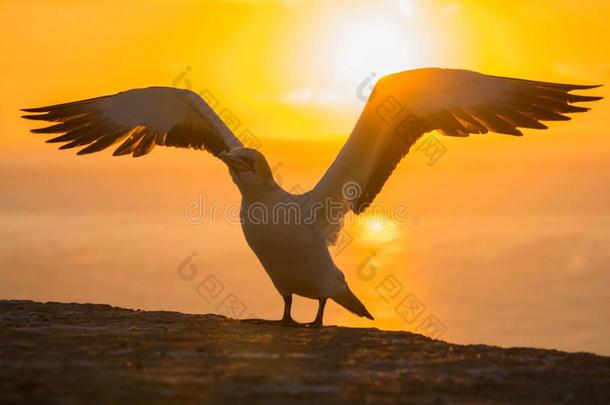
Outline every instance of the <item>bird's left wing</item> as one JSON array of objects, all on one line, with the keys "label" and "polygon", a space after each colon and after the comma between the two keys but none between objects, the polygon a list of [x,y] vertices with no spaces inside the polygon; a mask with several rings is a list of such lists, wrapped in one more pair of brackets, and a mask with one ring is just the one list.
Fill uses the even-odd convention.
[{"label": "bird's left wing", "polygon": [[93,153],[107,148],[121,141],[123,143],[113,152],[114,156],[131,154],[135,157],[147,154],[157,145],[207,150],[216,156],[221,152],[243,146],[239,140],[201,97],[192,91],[167,87],[151,87],[125,91],[118,94],[51,106],[22,110],[31,114],[23,116],[28,119],[56,122],[53,126],[31,130],[35,133],[53,134],[62,134],[46,141],[53,143],[64,143],[59,149],[83,147],[77,154]]},{"label": "bird's left wing", "polygon": [[[346,213],[350,209],[357,214],[366,210],[400,161],[426,132],[437,130],[444,135],[460,137],[491,132],[521,136],[520,128],[547,129],[540,121],[561,121],[571,119],[563,114],[589,111],[572,103],[593,101],[602,98],[571,94],[572,90],[582,90],[597,87],[532,81],[492,76],[464,70],[428,68],[402,72],[386,76],[378,81],[352,133],[335,160],[313,190],[306,194],[308,201],[326,206],[334,203],[336,212]],[[321,220],[326,223],[335,221],[341,215],[327,216]],[[328,238],[331,242],[336,235],[331,232]]]}]

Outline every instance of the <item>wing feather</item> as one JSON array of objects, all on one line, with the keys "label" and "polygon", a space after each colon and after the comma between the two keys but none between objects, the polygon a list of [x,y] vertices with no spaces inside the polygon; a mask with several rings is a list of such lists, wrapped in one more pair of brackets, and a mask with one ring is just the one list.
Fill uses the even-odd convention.
[{"label": "wing feather", "polygon": [[127,137],[124,141],[113,153],[114,156],[119,156],[123,155],[132,154],[138,145],[139,141],[143,138],[146,133],[146,128],[142,126],[138,126],[131,130]]},{"label": "wing feather", "polygon": [[[572,103],[596,101],[603,97],[574,94],[570,91],[594,89],[598,86],[552,83],[492,76],[464,70],[427,68],[403,72],[386,76],[379,80],[352,133],[334,161],[314,188],[307,195],[309,201],[341,203],[344,208],[342,212],[353,211],[360,214],[370,205],[400,161],[424,133],[435,130],[444,135],[465,137],[471,134],[484,134],[490,132],[519,136],[524,135],[519,128],[538,129],[548,128],[540,121],[560,121],[571,120],[567,114],[589,111],[586,107],[577,106]],[[349,182],[354,182],[359,185],[360,191],[356,197],[343,195],[341,187]],[[335,235],[330,235],[329,240],[336,239]]]},{"label": "wing feather", "polygon": [[130,90],[113,95],[37,108],[24,109],[28,114],[22,116],[27,119],[54,122],[51,126],[31,130],[33,133],[48,134],[62,134],[46,141],[52,143],[63,143],[59,149],[67,149],[84,146],[77,154],[88,154],[103,150],[119,142],[124,141],[112,154],[116,156],[131,154],[135,157],[146,155],[157,145],[207,150],[215,155],[243,145],[200,96],[188,90],[164,87],[152,87]]}]

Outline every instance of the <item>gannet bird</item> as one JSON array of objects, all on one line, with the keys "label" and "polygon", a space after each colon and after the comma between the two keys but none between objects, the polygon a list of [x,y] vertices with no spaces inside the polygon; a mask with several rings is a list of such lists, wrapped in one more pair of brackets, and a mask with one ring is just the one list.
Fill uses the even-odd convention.
[{"label": "gannet bird", "polygon": [[[343,218],[348,212],[362,214],[373,201],[399,162],[425,133],[435,130],[446,136],[460,137],[491,132],[521,136],[520,128],[547,129],[540,121],[561,121],[571,119],[564,114],[588,111],[572,103],[594,101],[602,98],[573,94],[569,92],[599,87],[533,81],[487,75],[465,70],[425,68],[383,76],[376,84],[350,136],[334,161],[313,189],[301,195],[290,194],[276,183],[269,165],[261,152],[245,146],[200,96],[189,90],[167,87],[154,87],[129,90],[113,95],[39,108],[26,109],[24,118],[57,122],[49,127],[31,130],[35,133],[62,133],[46,142],[63,143],[60,149],[83,147],[78,154],[98,152],[122,141],[112,154],[117,156],[130,154],[135,157],[146,155],[157,145],[206,150],[226,164],[242,198],[240,217],[245,238],[284,300],[284,311],[281,322],[292,324],[291,307],[293,294],[319,300],[319,306],[315,320],[308,325],[322,326],[325,303],[330,298],[358,316],[374,318],[350,289],[343,274],[333,262],[327,246],[336,242]],[[297,213],[284,220],[256,217],[251,214],[265,210],[270,213],[283,204]]]}]

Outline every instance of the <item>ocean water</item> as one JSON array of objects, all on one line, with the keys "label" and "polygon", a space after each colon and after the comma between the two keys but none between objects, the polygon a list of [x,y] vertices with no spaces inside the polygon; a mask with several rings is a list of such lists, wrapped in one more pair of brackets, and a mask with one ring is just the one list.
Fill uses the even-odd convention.
[{"label": "ocean water", "polygon": [[[574,152],[567,159],[560,149],[550,151],[545,143],[528,143],[529,154],[519,161],[526,147],[509,142],[502,144],[501,154],[489,155],[482,153],[496,145],[482,145],[478,151],[464,153],[459,141],[448,140],[446,157],[430,167],[423,156],[408,156],[388,182],[376,202],[387,208],[406,207],[406,219],[368,217],[363,223],[352,217],[345,229],[345,243],[330,249],[351,286],[377,320],[360,319],[331,302],[327,307],[325,323],[411,331],[458,343],[481,343],[506,346],[529,346],[610,354],[610,210],[610,191],[606,156]],[[202,153],[160,150],[143,159],[117,159],[103,155],[84,158],[58,152],[46,147],[35,155],[16,153],[0,160],[0,299],[104,303],[123,307],[201,313],[214,312],[236,317],[280,318],[282,311],[282,300],[244,240],[239,225],[234,222],[239,196],[221,163]],[[295,147],[280,141],[277,148],[266,142],[264,151],[283,187],[307,189],[317,179],[342,145]],[[315,316],[317,302],[296,298],[293,312],[298,321],[311,321]],[[210,206],[219,205],[219,215],[211,217]]]},{"label": "ocean water", "polygon": [[[353,289],[376,317],[376,321],[361,320],[334,304],[328,304],[326,323],[413,331],[459,343],[482,343],[506,346],[530,346],[610,354],[610,316],[608,312],[610,274],[608,270],[610,217],[544,216],[517,217],[438,217],[394,229],[390,236],[381,240],[356,229],[365,225],[348,226],[355,240],[335,256]],[[2,215],[0,255],[0,297],[50,301],[106,303],[123,307],[201,313],[215,312],[242,318],[252,317],[277,318],[281,315],[282,301],[242,238],[239,226],[234,224],[190,224],[179,212],[176,216],[107,212],[98,214],[70,214]],[[304,322],[315,316],[316,303],[305,299],[296,299],[295,317]]]}]

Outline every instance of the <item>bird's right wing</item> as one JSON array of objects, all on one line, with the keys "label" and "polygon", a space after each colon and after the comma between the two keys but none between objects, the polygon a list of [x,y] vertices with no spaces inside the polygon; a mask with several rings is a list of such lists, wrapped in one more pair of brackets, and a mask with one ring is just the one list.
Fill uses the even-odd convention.
[{"label": "bird's right wing", "polygon": [[93,153],[107,148],[123,140],[123,143],[113,152],[114,156],[131,154],[135,157],[147,154],[157,145],[209,150],[215,157],[221,152],[243,146],[240,141],[201,97],[192,91],[167,87],[152,87],[129,90],[113,95],[45,107],[26,109],[22,111],[35,114],[23,115],[27,119],[48,121],[56,123],[49,127],[31,130],[35,133],[54,134],[63,134],[46,141],[53,143],[64,143],[59,149],[65,149],[84,146],[77,154]]},{"label": "bird's right wing", "polygon": [[336,222],[329,224],[321,224],[322,228],[334,230],[326,237],[331,243],[336,236],[337,219],[350,210],[357,214],[363,212],[373,201],[399,162],[425,133],[436,130],[445,135],[459,137],[490,132],[520,136],[520,128],[547,129],[540,121],[561,121],[571,119],[563,114],[589,111],[572,103],[598,100],[602,97],[575,95],[570,91],[589,89],[597,86],[570,85],[499,77],[463,70],[428,68],[402,72],[386,76],[379,80],[352,133],[332,164],[313,190],[306,194],[307,200],[327,207],[331,204],[339,215],[320,217],[321,222]]}]

